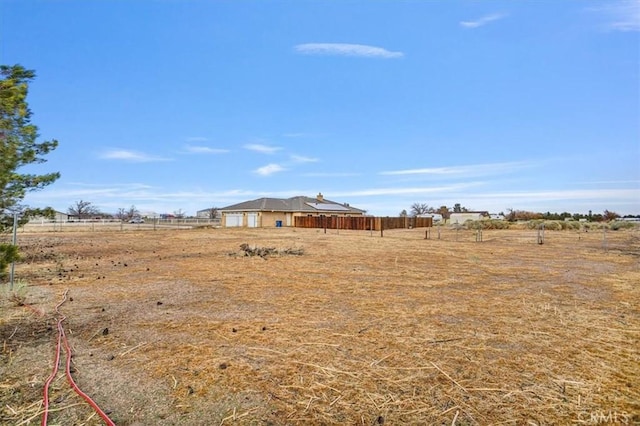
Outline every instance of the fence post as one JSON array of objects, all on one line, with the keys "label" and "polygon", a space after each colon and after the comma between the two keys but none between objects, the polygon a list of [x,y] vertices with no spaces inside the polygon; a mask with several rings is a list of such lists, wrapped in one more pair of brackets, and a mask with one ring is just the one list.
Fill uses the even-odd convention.
[{"label": "fence post", "polygon": [[538,229],[537,240],[538,244],[542,245],[544,242],[544,223],[541,223]]},{"label": "fence post", "polygon": [[[17,245],[17,232],[18,218],[18,214],[14,212],[13,224],[13,228],[12,245],[15,246]],[[10,273],[10,291],[12,291],[14,287],[15,264],[15,260],[13,260],[11,264]]]}]

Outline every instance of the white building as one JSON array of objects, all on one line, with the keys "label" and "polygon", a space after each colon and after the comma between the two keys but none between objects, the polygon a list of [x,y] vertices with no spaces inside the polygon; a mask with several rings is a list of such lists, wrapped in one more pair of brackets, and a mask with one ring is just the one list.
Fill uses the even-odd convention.
[{"label": "white building", "polygon": [[468,212],[459,212],[450,214],[449,223],[452,224],[463,224],[468,221],[475,221],[484,219],[488,219],[490,217],[488,212],[484,211],[470,211]]}]

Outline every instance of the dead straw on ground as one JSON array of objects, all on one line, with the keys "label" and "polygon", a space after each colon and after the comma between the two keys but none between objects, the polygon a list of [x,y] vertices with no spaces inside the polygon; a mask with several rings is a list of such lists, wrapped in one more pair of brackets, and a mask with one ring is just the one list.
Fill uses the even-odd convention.
[{"label": "dead straw on ground", "polygon": [[[275,230],[218,230],[55,234],[55,250],[63,256],[62,273],[48,274],[55,264],[33,263],[21,273],[32,275],[51,296],[45,304],[50,310],[63,288],[69,288],[74,301],[64,306],[80,380],[113,414],[118,424],[152,423],[175,424],[541,424],[586,423],[595,416],[613,413],[638,422],[640,410],[640,337],[639,240],[634,232],[611,233],[604,248],[602,235],[547,231],[545,245],[537,245],[535,231],[522,230],[484,231],[484,242],[475,242],[472,234],[442,230],[441,239],[424,240],[424,230],[387,231],[383,237],[366,232],[279,229]],[[93,424],[85,407],[70,407],[60,419],[78,418]],[[2,359],[4,376],[19,380],[14,363],[7,367]],[[243,256],[242,243],[265,255]],[[0,419],[18,418],[4,407]],[[37,358],[45,371],[48,352]],[[36,414],[35,396],[30,396],[31,413]],[[2,336],[15,330],[9,320]],[[14,354],[24,351],[25,340]]]}]

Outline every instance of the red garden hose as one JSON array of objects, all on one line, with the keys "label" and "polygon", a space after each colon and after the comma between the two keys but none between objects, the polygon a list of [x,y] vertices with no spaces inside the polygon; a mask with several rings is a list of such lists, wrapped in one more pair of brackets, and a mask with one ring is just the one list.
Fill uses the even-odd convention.
[{"label": "red garden hose", "polygon": [[[74,391],[85,400],[104,421],[108,426],[115,426],[115,424],[100,408],[88,395],[81,391],[73,379],[70,371],[72,351],[67,339],[62,323],[67,318],[61,315],[58,320],[57,325],[58,332],[56,348],[55,364],[52,373],[46,381],[44,387],[44,411],[41,426],[47,426],[48,415],[49,411],[49,399],[48,390],[51,383],[57,375],[59,368],[61,346],[64,345],[66,353],[66,362],[65,366],[67,379]],[[55,308],[56,313],[60,315],[59,308],[67,299],[68,288],[63,295],[63,299]]]}]

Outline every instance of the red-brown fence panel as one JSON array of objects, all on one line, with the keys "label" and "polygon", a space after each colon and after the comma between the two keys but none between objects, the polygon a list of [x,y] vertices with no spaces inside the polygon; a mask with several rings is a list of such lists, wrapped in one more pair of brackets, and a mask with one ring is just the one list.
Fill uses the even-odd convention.
[{"label": "red-brown fence panel", "polygon": [[301,228],[308,228],[356,230],[370,230],[393,229],[406,229],[422,227],[431,227],[433,222],[431,218],[403,217],[383,217],[361,216],[346,217],[338,216],[298,216],[294,218],[294,226]]}]

